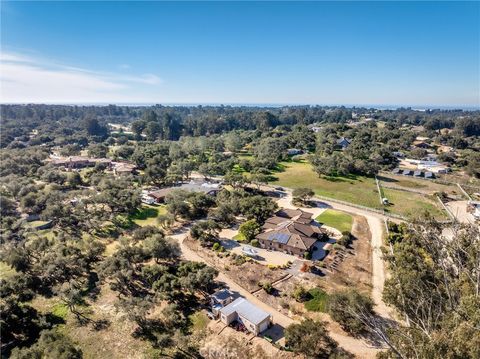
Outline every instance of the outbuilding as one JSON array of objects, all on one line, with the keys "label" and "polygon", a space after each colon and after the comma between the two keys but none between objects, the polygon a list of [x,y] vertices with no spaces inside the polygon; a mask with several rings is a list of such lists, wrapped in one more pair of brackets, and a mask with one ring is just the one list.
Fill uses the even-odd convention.
[{"label": "outbuilding", "polygon": [[220,321],[227,325],[233,322],[237,321],[245,326],[246,329],[255,335],[257,335],[269,328],[272,322],[272,315],[257,307],[244,298],[241,297],[236,299],[226,306],[220,309]]}]

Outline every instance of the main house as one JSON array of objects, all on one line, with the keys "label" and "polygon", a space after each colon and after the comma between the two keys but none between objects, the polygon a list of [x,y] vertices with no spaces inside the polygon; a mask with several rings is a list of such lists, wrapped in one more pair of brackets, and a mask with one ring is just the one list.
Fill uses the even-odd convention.
[{"label": "main house", "polygon": [[308,253],[311,253],[317,240],[326,239],[326,234],[312,219],[312,213],[306,212],[299,209],[281,209],[272,217],[266,220],[262,228],[263,232],[256,236],[256,238],[262,248],[280,251],[299,256],[304,256]]}]

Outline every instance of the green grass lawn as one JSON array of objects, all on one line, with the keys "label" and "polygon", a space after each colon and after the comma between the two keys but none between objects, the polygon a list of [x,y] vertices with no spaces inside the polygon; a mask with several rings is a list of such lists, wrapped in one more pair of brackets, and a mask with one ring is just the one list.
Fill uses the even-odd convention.
[{"label": "green grass lawn", "polygon": [[398,186],[407,189],[416,189],[429,192],[429,193],[440,192],[445,192],[451,194],[456,194],[460,193],[458,187],[454,185],[449,185],[437,183],[431,180],[427,180],[411,177],[407,177],[400,175],[382,173],[377,176],[381,184]]},{"label": "green grass lawn", "polygon": [[272,181],[271,184],[278,185],[290,188],[297,188],[304,187],[311,188],[315,194],[369,207],[377,208],[381,208],[374,178],[360,176],[338,177],[319,177],[308,162],[303,161],[299,162],[282,162],[279,167],[280,171],[273,173],[276,180]]},{"label": "green grass lawn", "polygon": [[304,307],[309,311],[320,312],[327,312],[328,294],[321,289],[319,288],[314,288],[308,291],[311,298],[310,300],[309,300],[304,303]]},{"label": "green grass lawn", "polygon": [[157,217],[163,214],[167,214],[166,206],[162,205],[155,206],[151,205],[143,204],[140,210],[129,218],[137,225],[142,226],[152,225],[152,226],[156,225],[156,221]]},{"label": "green grass lawn", "polygon": [[[314,171],[311,165],[305,161],[299,162],[283,162],[279,164],[279,170],[271,174],[276,178],[270,184],[282,186],[289,188],[297,188],[304,187],[311,188],[315,194],[356,204],[372,208],[384,209],[379,201],[379,197],[374,178],[360,176],[338,177],[328,177],[324,176],[320,177]],[[405,216],[417,213],[421,210],[427,210],[439,219],[445,219],[446,217],[444,213],[434,199],[429,196],[414,193],[391,189],[383,188],[384,195],[388,198],[392,205],[385,208],[388,211]],[[406,187],[415,185],[411,181],[426,181],[411,179],[404,180],[400,184]],[[439,188],[435,183],[427,183],[428,188]]]},{"label": "green grass lawn", "polygon": [[405,216],[414,216],[426,211],[432,215],[437,219],[441,220],[448,219],[446,214],[434,197],[419,194],[415,193],[392,189],[387,188],[383,188],[384,193],[390,204],[384,208],[388,211]]},{"label": "green grass lawn", "polygon": [[68,313],[68,309],[66,305],[64,303],[60,302],[57,302],[52,308],[52,314],[63,319],[65,319]]},{"label": "green grass lawn", "polygon": [[352,227],[353,220],[352,216],[344,212],[339,211],[330,209],[328,209],[325,211],[316,218],[316,222],[317,221],[326,225],[337,229],[341,232],[346,231],[351,231]]}]

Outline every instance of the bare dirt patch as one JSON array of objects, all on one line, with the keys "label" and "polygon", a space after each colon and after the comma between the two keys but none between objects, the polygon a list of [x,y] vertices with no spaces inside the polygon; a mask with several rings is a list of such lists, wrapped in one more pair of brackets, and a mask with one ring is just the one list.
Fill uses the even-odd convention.
[{"label": "bare dirt patch", "polygon": [[[145,354],[151,347],[147,342],[134,338],[132,334],[134,330],[135,324],[127,320],[123,314],[117,311],[114,304],[117,300],[116,295],[106,286],[102,286],[100,293],[96,301],[90,301],[91,305],[83,310],[90,312],[89,317],[94,320],[105,320],[109,323],[104,329],[98,330],[90,323],[84,324],[80,324],[74,316],[65,310],[64,318],[65,324],[59,325],[58,330],[69,336],[76,345],[82,350],[84,358],[144,358]],[[60,313],[62,308],[59,307],[60,302],[58,298],[46,299],[38,297],[32,304],[38,309],[43,312],[56,312]]]},{"label": "bare dirt patch", "polygon": [[254,291],[259,289],[258,282],[267,282],[272,283],[286,276],[288,274],[283,270],[278,268],[272,269],[260,264],[253,260],[248,258],[242,259],[237,256],[236,258],[227,252],[219,253],[214,251],[209,248],[202,247],[198,242],[188,237],[184,239],[184,244],[189,248],[195,252],[210,265],[224,272],[238,284],[250,292]]},{"label": "bare dirt patch", "polygon": [[[332,292],[349,288],[356,288],[361,291],[370,292],[371,288],[372,262],[372,257],[370,241],[371,235],[369,227],[366,218],[362,216],[354,216],[352,229],[352,233],[355,238],[350,248],[346,250],[347,255],[338,265],[335,271],[326,273],[325,277],[319,277],[318,284],[328,292]],[[330,253],[327,259],[333,254],[334,253]]]},{"label": "bare dirt patch", "polygon": [[299,357],[294,354],[289,352],[281,351],[264,339],[260,337],[254,337],[253,335],[239,332],[229,327],[218,321],[212,321],[207,328],[207,336],[203,345],[200,351],[201,355],[205,358],[222,358],[229,359],[237,358],[260,359],[268,358],[289,359]]}]

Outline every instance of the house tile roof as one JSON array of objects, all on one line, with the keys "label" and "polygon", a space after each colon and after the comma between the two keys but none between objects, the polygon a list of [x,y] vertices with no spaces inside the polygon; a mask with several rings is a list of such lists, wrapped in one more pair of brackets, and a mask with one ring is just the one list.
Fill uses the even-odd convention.
[{"label": "house tile roof", "polygon": [[276,213],[276,215],[266,220],[265,224],[262,227],[264,231],[257,236],[257,239],[271,241],[287,245],[304,250],[310,249],[316,241],[318,234],[322,233],[321,229],[317,226],[312,224],[311,213],[299,210],[283,209]]}]

